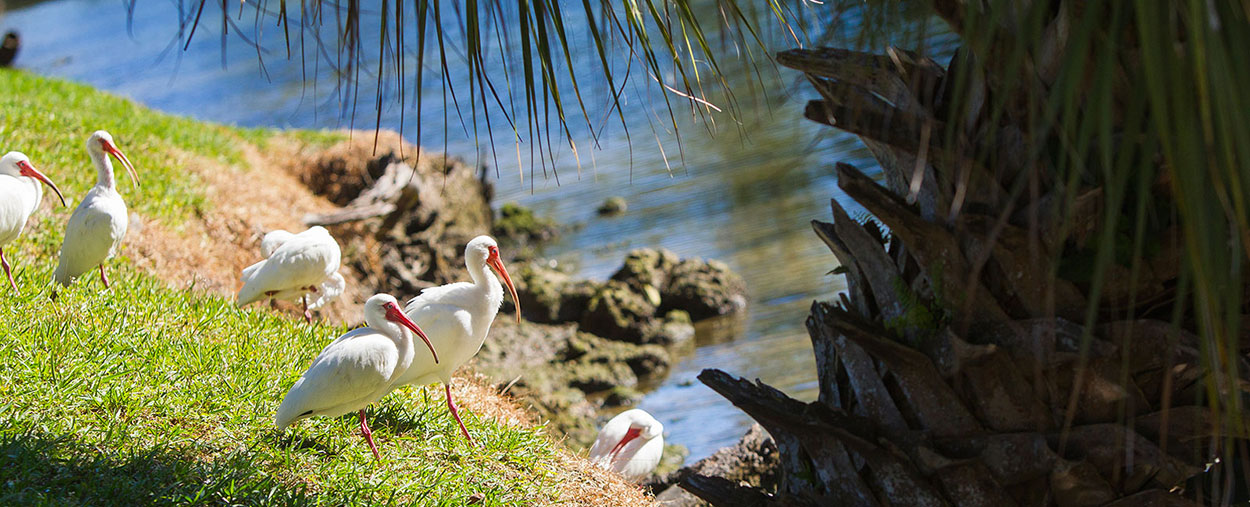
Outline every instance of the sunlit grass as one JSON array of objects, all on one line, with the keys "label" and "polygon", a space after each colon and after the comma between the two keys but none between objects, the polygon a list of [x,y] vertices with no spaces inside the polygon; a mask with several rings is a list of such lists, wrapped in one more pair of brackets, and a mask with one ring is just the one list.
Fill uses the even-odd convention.
[{"label": "sunlit grass", "polygon": [[[0,288],[0,504],[265,503],[461,505],[475,497],[484,505],[550,503],[559,486],[552,466],[557,449],[539,430],[507,427],[463,411],[477,448],[462,439],[437,390],[426,401],[418,388],[393,393],[368,412],[384,460],[376,462],[358,432],[355,417],[304,421],[280,435],[273,427],[273,413],[285,393],[326,343],[347,328],[313,325],[262,310],[239,311],[223,296],[168,288],[162,281],[139,271],[123,255],[110,263],[112,290],[88,275],[50,301],[50,279],[68,210],[44,205],[32,218],[24,234],[4,249],[15,270],[19,293]],[[132,210],[171,221],[185,220],[207,205],[198,179],[175,165],[181,152],[232,163],[241,160],[237,142],[265,140],[273,131],[211,125],[159,113],[80,85],[0,69],[0,124],[6,149],[24,150],[75,202],[95,180],[82,144],[94,129],[109,129],[142,173],[144,186],[137,191],[121,175],[121,190]],[[337,134],[314,132],[294,136],[312,143],[330,143]]]},{"label": "sunlit grass", "polygon": [[[346,330],[340,327],[312,326],[264,311],[240,311],[222,297],[171,290],[148,276],[122,268],[107,291],[96,281],[76,284],[53,303],[29,275],[21,277],[21,295],[6,294],[0,314],[0,451],[9,465],[0,468],[0,504],[73,499],[91,503],[128,499],[224,502],[313,499],[327,503],[396,501],[458,504],[479,493],[489,505],[549,500],[556,480],[544,463],[551,463],[556,450],[537,430],[518,430],[467,417],[481,447],[471,447],[461,437],[436,390],[426,403],[418,388],[393,393],[369,413],[384,460],[376,463],[351,418],[305,420],[282,435],[273,429],[273,412],[284,394],[328,340]],[[33,271],[49,273],[52,264],[40,261]]]}]

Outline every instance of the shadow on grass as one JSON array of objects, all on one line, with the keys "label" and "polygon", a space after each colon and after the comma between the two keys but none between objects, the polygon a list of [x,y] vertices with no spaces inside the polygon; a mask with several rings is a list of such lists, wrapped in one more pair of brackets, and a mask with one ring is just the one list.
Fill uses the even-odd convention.
[{"label": "shadow on grass", "polygon": [[56,504],[129,505],[157,503],[266,504],[328,503],[341,504],[362,500],[353,498],[327,498],[324,493],[308,491],[305,487],[279,483],[259,469],[253,459],[243,451],[212,460],[196,459],[190,449],[138,449],[119,452],[100,450],[77,441],[71,436],[29,433],[0,436],[0,505]]},{"label": "shadow on grass", "polygon": [[298,428],[289,428],[281,433],[274,431],[272,440],[275,445],[284,448],[307,450],[314,450],[324,456],[330,457],[339,455],[339,451],[330,447],[317,440],[307,436]]}]

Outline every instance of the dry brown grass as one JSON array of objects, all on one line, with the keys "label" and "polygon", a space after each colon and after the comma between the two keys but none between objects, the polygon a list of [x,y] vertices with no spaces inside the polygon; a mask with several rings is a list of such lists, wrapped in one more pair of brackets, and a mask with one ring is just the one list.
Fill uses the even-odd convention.
[{"label": "dry brown grass", "polygon": [[[156,275],[172,287],[215,292],[230,297],[242,284],[237,278],[243,267],[259,260],[259,242],[264,233],[275,229],[304,230],[301,218],[307,213],[335,210],[336,204],[315,194],[301,180],[310,174],[308,167],[320,154],[295,140],[276,137],[262,151],[240,139],[247,167],[237,167],[183,153],[177,156],[180,163],[204,182],[207,196],[213,207],[176,227],[143,217],[126,237],[127,253],[137,266]],[[604,470],[562,447],[552,468],[560,475],[559,505],[610,506],[654,506],[653,499],[616,474]],[[498,394],[484,377],[470,371],[460,372],[452,392],[466,409],[508,425],[530,427],[538,423],[534,415],[523,410],[509,397]],[[345,266],[341,270],[349,285],[343,296],[320,311],[320,317],[333,322],[355,323],[361,319],[360,305],[372,292],[373,284]],[[343,157],[353,163],[345,170],[362,172],[373,145],[372,133],[356,132],[349,145],[334,148],[358,156]],[[380,137],[378,151],[400,147],[403,142],[396,133],[386,132]],[[354,249],[345,245],[344,255],[367,255],[371,248]],[[284,312],[299,311],[283,303],[278,303]],[[372,241],[370,234],[358,234],[362,238]],[[331,230],[337,235],[347,231]],[[410,145],[403,145],[406,155]]]}]

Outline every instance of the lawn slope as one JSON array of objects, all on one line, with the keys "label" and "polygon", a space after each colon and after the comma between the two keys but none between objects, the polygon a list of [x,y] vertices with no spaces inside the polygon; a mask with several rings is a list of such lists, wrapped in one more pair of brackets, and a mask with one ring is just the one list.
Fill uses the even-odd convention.
[{"label": "lawn slope", "polygon": [[[264,166],[263,152],[276,146],[316,146],[333,140],[336,135],[302,132],[284,133],[213,125],[159,113],[88,87],[0,69],[0,150],[20,150],[62,187],[71,208],[63,208],[47,195],[22,236],[4,250],[14,267],[20,293],[0,292],[0,504],[95,504],[151,502],[378,504],[464,505],[590,504],[647,505],[640,492],[560,448],[513,406],[476,382],[458,381],[455,388],[477,448],[463,441],[443,404],[441,389],[407,388],[374,405],[369,417],[384,460],[376,463],[350,417],[305,421],[281,435],[273,429],[272,415],[281,398],[324,345],[348,327],[306,323],[267,309],[236,310],[227,295],[234,289],[218,277],[195,288],[197,268],[227,254],[215,269],[220,272],[255,254],[238,244],[284,219],[263,210],[232,210],[230,181],[283,178]],[[53,302],[47,296],[65,219],[95,178],[82,145],[89,132],[107,128],[142,173],[141,189],[119,174],[119,188],[141,226],[129,234],[121,257],[109,265],[114,288],[105,290],[96,278],[84,278]],[[223,223],[233,230],[236,241],[217,241]],[[307,193],[297,197],[313,208],[327,205]],[[191,281],[170,276],[170,272],[192,273]],[[198,246],[206,253],[169,253]],[[205,169],[228,172],[233,177],[217,178]]]}]

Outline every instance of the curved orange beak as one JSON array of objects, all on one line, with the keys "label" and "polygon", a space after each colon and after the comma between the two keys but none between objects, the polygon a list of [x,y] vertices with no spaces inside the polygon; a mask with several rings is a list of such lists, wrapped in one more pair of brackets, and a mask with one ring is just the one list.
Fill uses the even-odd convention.
[{"label": "curved orange beak", "polygon": [[133,165],[128,159],[117,147],[105,140],[100,140],[104,150],[118,160],[120,164],[124,167],[134,183],[136,188],[140,187],[140,182],[136,171]]},{"label": "curved orange beak", "polygon": [[627,443],[640,436],[641,432],[641,428],[630,427],[624,436],[614,447],[609,453],[613,461],[619,453]]},{"label": "curved orange beak", "polygon": [[516,315],[517,323],[520,324],[521,320],[521,310],[519,301],[515,287],[508,273],[501,260],[497,249],[492,248],[486,262],[502,277],[505,284],[510,292],[516,308]]},{"label": "curved orange beak", "polygon": [[439,361],[434,347],[424,332],[403,313],[393,302],[386,306],[387,312],[387,319],[408,328],[421,338],[427,346],[432,354],[436,365]]},{"label": "curved orange beak", "polygon": [[26,161],[18,161],[19,173],[23,176],[31,177],[49,186],[58,196],[61,201],[63,206],[67,206],[62,194],[58,187],[49,179],[43,174]]}]

